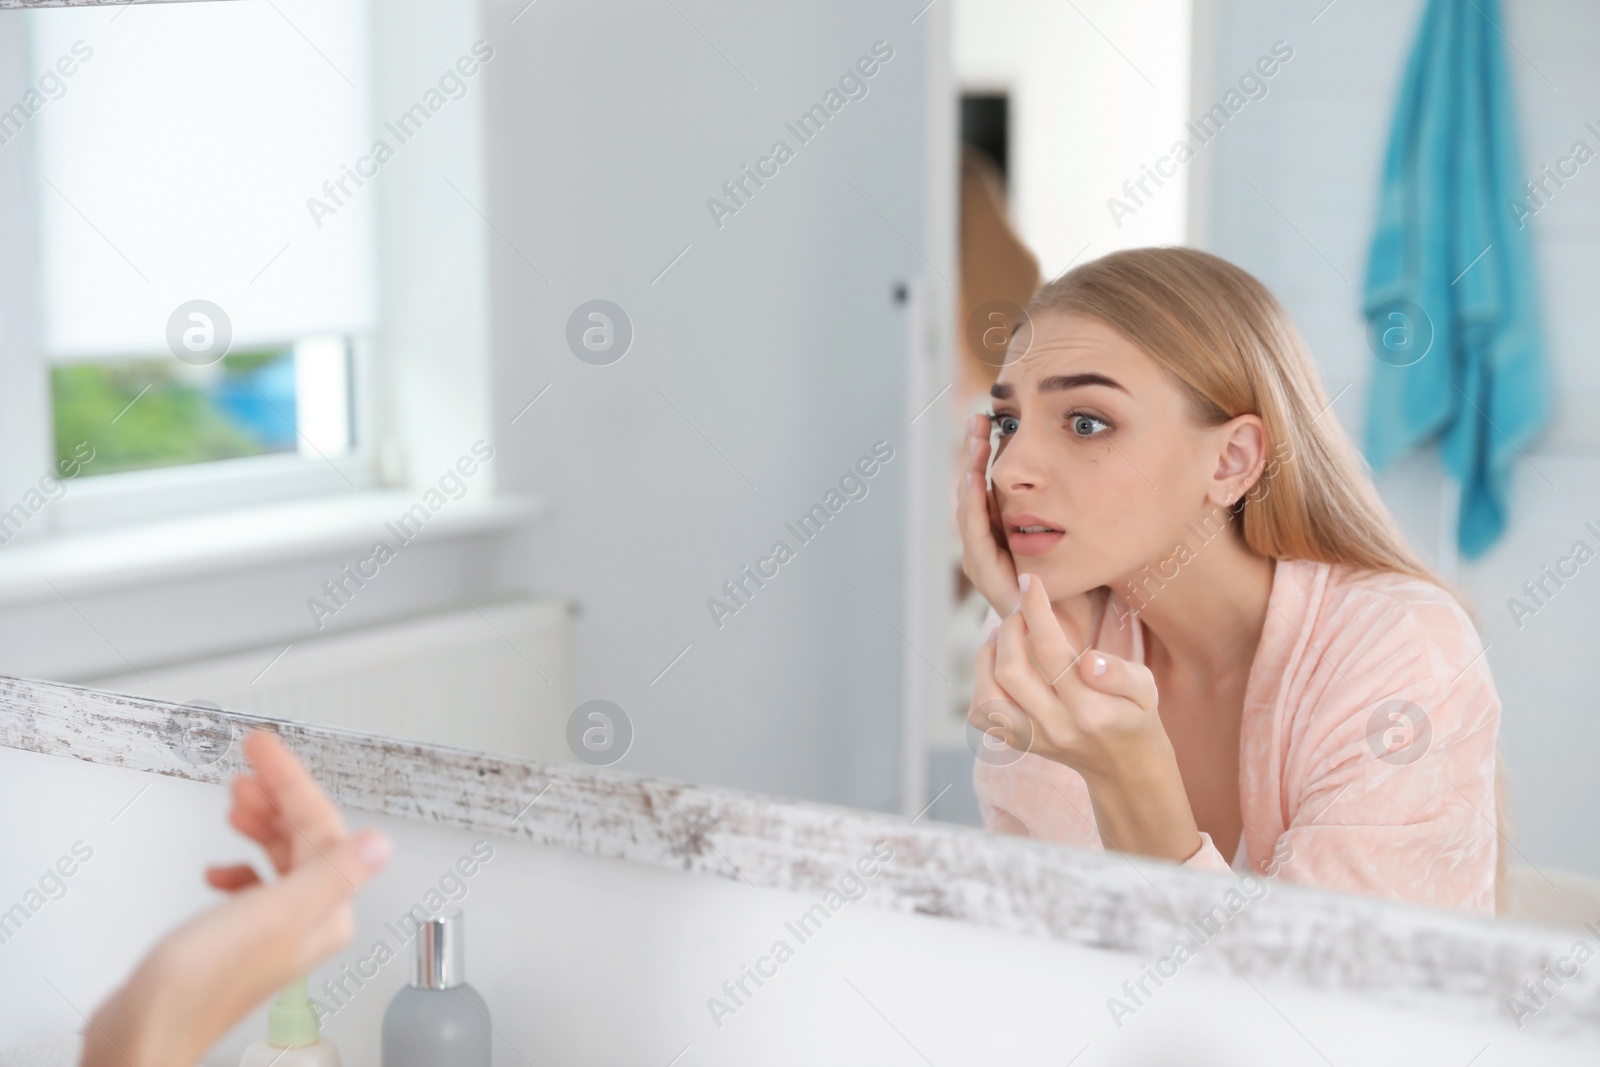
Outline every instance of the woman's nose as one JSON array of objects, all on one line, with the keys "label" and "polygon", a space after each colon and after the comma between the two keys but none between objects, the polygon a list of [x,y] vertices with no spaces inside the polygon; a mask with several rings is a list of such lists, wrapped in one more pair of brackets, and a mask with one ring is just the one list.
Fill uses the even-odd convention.
[{"label": "woman's nose", "polygon": [[998,442],[999,451],[991,467],[991,478],[994,485],[1002,492],[1038,488],[1043,481],[1037,445],[1033,436],[1019,427],[1014,433]]}]

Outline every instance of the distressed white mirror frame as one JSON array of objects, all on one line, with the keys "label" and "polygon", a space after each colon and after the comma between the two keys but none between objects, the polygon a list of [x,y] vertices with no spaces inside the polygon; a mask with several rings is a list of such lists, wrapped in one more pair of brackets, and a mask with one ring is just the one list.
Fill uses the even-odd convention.
[{"label": "distressed white mirror frame", "polygon": [[[336,801],[346,808],[743,882],[751,886],[817,894],[878,841],[892,844],[897,862],[882,867],[868,900],[881,907],[1147,958],[1161,956],[1237,884],[1231,876],[1188,871],[1172,864],[989,834],[980,831],[566,764],[544,763],[99,691],[65,684],[0,677],[0,745],[219,785],[244,768],[236,740],[254,726],[273,730],[293,748]],[[1269,885],[1209,941],[1190,966],[1261,983],[1298,986],[1466,1020],[1512,1026],[1510,1000],[1572,949],[1573,931],[1478,918],[1290,885]],[[1530,1035],[1600,1039],[1600,977],[1581,967],[1525,1026]]]}]

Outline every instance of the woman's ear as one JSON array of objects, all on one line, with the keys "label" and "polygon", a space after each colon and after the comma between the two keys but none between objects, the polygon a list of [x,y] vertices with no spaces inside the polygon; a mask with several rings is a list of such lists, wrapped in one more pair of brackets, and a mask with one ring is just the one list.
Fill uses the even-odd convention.
[{"label": "woman's ear", "polygon": [[1257,414],[1245,414],[1235,417],[1217,428],[1218,453],[1210,497],[1214,504],[1230,506],[1244,496],[1261,476],[1267,455],[1265,427]]}]

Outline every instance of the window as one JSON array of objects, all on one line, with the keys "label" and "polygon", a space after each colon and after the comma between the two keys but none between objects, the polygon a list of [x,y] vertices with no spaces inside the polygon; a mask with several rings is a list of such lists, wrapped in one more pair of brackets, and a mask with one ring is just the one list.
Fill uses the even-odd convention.
[{"label": "window", "polygon": [[350,361],[345,338],[326,337],[244,352],[232,351],[208,365],[194,366],[170,358],[56,362],[51,371],[54,451],[58,464],[78,454],[80,442],[92,441],[96,458],[82,470],[83,476],[102,476],[121,472],[260,455],[294,453],[314,459],[347,453],[352,443],[349,397]]},{"label": "window", "polygon": [[[0,137],[32,136],[39,245],[39,349],[48,360],[54,449],[59,460],[88,440],[96,458],[84,467],[85,491],[110,491],[137,472],[165,471],[169,487],[185,472],[227,461],[229,489],[208,506],[245,501],[253,477],[278,497],[293,493],[292,467],[307,467],[306,490],[326,491],[353,484],[349,469],[364,462],[361,353],[374,318],[373,192],[358,189],[332,216],[308,212],[308,200],[342,177],[370,140],[365,11],[360,0],[282,0],[274,4],[188,4],[32,11],[30,41],[38,104],[0,130]],[[147,499],[157,482],[130,482]]]}]

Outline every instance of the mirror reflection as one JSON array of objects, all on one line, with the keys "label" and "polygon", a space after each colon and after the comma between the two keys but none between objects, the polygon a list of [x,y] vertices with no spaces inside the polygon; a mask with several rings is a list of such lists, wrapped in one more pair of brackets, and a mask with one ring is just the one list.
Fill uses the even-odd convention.
[{"label": "mirror reflection", "polygon": [[1600,606],[1587,566],[1600,547],[1595,495],[1600,384],[1586,355],[1599,201],[1593,53],[1600,17],[1578,4],[1107,2],[960,1],[869,10],[838,2],[758,12],[697,6],[241,2],[9,11],[0,24],[0,670],[183,702],[185,759],[217,760],[216,708],[869,809],[1489,915],[1576,921],[1600,901],[1600,837],[1582,821],[1596,741],[1580,667]]}]

